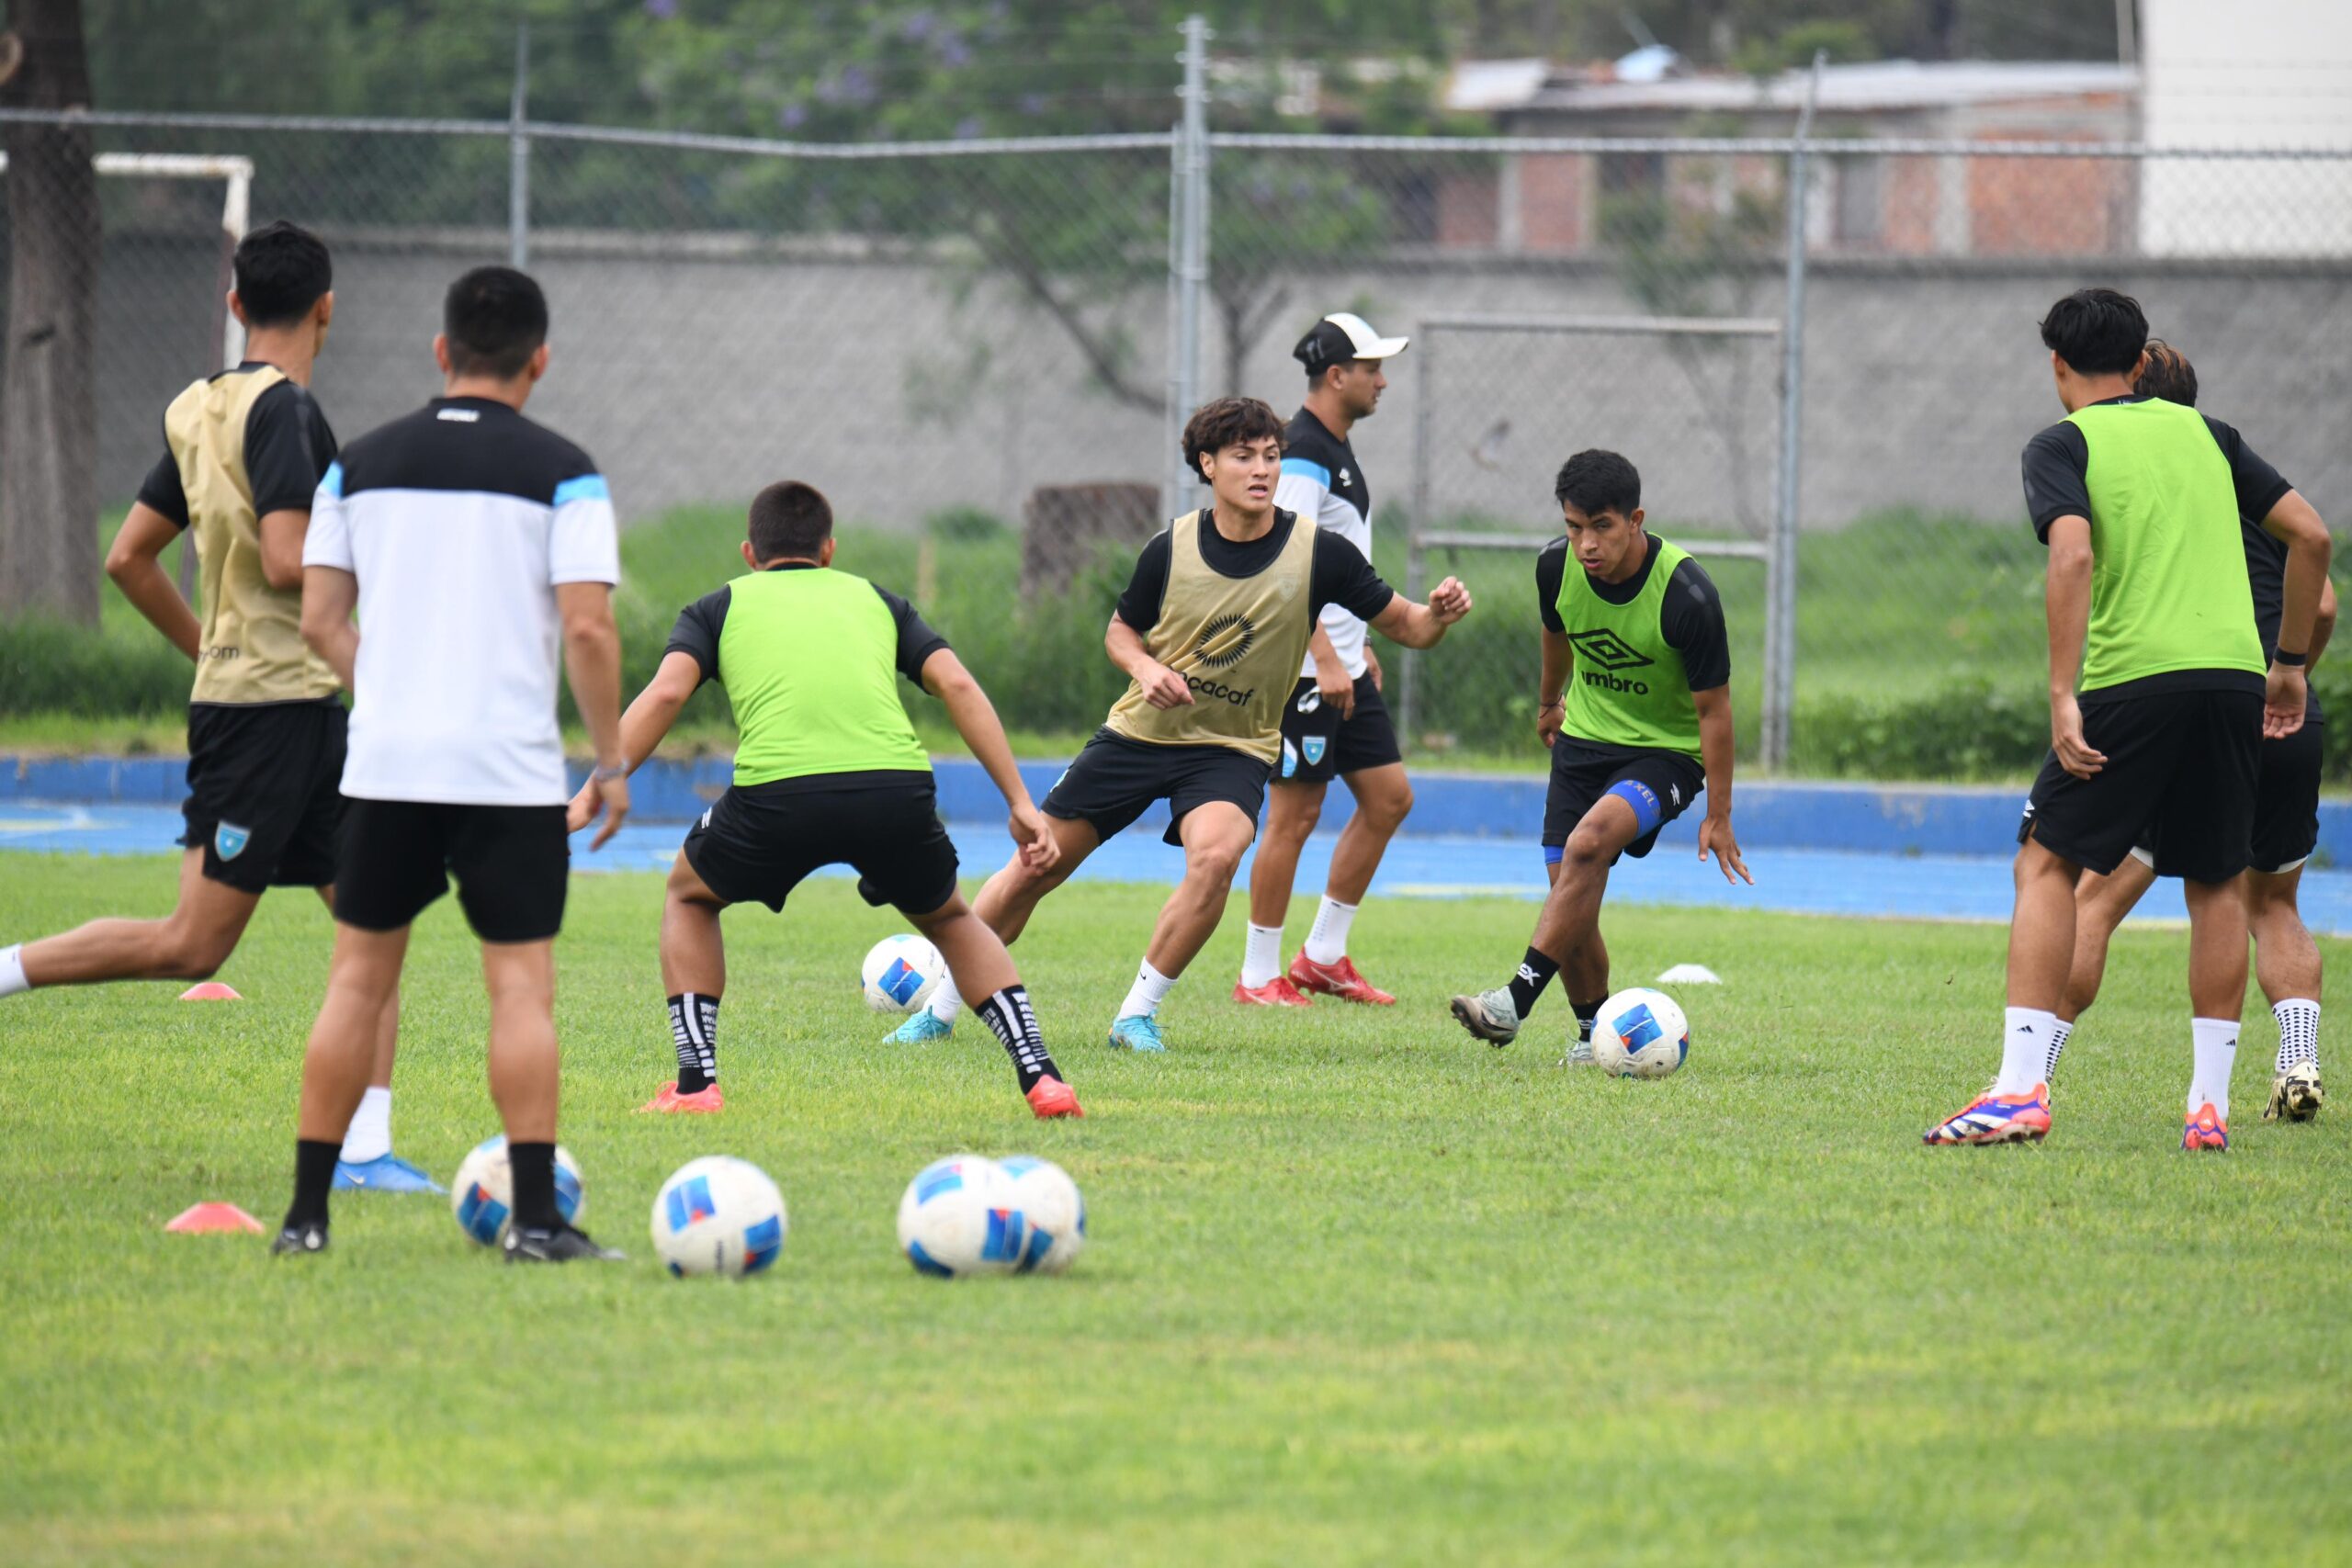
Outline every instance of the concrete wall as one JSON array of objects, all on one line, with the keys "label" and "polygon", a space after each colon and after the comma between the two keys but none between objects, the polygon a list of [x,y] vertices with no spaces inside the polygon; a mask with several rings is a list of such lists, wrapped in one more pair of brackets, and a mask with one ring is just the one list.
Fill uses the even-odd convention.
[{"label": "concrete wall", "polygon": [[[737,505],[763,482],[791,473],[824,485],[850,517],[908,527],[944,506],[977,505],[1011,519],[1036,484],[1158,479],[1162,423],[1101,389],[1053,322],[990,282],[922,260],[712,255],[685,241],[656,254],[571,246],[548,236],[537,262],[555,311],[555,364],[532,411],[598,456],[628,517],[697,500]],[[2017,460],[2023,441],[2059,414],[2034,324],[2052,299],[2088,280],[2137,292],[2157,328],[2198,362],[2209,410],[2234,423],[2327,513],[2352,512],[2352,453],[2340,439],[2352,398],[2352,282],[2339,266],[2248,263],[1842,263],[1816,262],[1810,306],[1804,510],[1809,526],[1837,526],[1886,506],[2020,518]],[[1770,343],[1692,364],[1630,341],[1444,337],[1436,344],[1432,510],[1548,525],[1550,472],[1576,446],[1620,445],[1644,467],[1658,515],[1732,526],[1769,513],[1778,369]],[[1393,333],[1445,312],[1633,313],[1605,264],[1445,261],[1280,279],[1288,302],[1244,361],[1237,386],[1290,410],[1304,380],[1287,348],[1321,310],[1353,307]],[[101,349],[103,494],[125,501],[157,452],[162,403],[209,367],[213,255],[194,245],[108,255]],[[441,288],[461,268],[501,254],[495,237],[424,246],[339,238],[337,324],[315,387],[345,440],[435,391],[429,349]],[[1418,349],[1394,363],[1392,390],[1355,440],[1381,507],[1408,502],[1412,487]],[[1123,310],[1134,380],[1158,389],[1166,299],[1153,289]],[[1782,304],[1778,274],[1759,268],[1728,307],[1774,317]],[[1213,324],[1204,377],[1211,393],[1229,383]],[[1730,445],[1747,456],[1747,484],[1730,483]]]}]

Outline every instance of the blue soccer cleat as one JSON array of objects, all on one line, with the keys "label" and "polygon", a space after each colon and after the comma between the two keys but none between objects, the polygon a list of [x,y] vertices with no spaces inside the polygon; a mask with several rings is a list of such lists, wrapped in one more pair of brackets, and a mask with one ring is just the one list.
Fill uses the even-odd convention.
[{"label": "blue soccer cleat", "polygon": [[2041,1142],[2052,1128],[2047,1085],[2040,1084],[2022,1093],[2001,1095],[1990,1088],[1953,1117],[1926,1131],[1922,1142],[1930,1146],[1977,1145],[2018,1142]]},{"label": "blue soccer cleat", "polygon": [[447,1190],[431,1179],[424,1170],[390,1153],[359,1164],[338,1161],[332,1187],[337,1190],[368,1190],[442,1193]]},{"label": "blue soccer cleat", "polygon": [[927,1007],[908,1017],[904,1022],[884,1038],[883,1043],[899,1044],[918,1044],[947,1038],[952,1034],[952,1025],[938,1019]]},{"label": "blue soccer cleat", "polygon": [[1148,1014],[1128,1016],[1115,1020],[1110,1028],[1107,1043],[1111,1048],[1149,1052],[1165,1052],[1166,1046],[1158,1030],[1155,1018]]}]

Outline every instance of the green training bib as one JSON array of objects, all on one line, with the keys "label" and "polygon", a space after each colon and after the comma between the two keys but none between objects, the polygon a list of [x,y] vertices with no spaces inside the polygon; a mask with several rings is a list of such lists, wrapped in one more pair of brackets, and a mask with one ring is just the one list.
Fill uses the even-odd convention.
[{"label": "green training bib", "polygon": [[907,717],[897,686],[898,626],[888,606],[868,581],[831,568],[761,571],[734,580],[718,647],[719,671],[741,734],[733,777],[739,787],[819,774],[881,771],[930,772],[930,763]]},{"label": "green training bib", "polygon": [[1697,760],[1702,752],[1697,709],[1680,652],[1666,641],[1661,624],[1667,589],[1675,570],[1689,553],[1662,539],[1644,586],[1630,603],[1616,605],[1602,598],[1571,555],[1564,571],[1555,607],[1574,649],[1564,701],[1564,732],[1594,743],[1677,751]]}]

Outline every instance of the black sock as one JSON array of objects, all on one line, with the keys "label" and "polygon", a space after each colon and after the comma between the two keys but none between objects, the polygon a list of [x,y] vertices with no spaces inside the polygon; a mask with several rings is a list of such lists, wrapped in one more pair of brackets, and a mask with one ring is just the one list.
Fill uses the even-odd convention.
[{"label": "black sock", "polygon": [[340,1141],[298,1140],[295,1192],[284,1223],[288,1228],[308,1224],[325,1224],[328,1219],[329,1195],[341,1148]]},{"label": "black sock", "polygon": [[556,1203],[554,1150],[553,1143],[510,1143],[508,1148],[514,1204],[512,1223],[523,1228],[539,1230],[559,1228],[563,1223]]},{"label": "black sock", "polygon": [[1529,1015],[1536,1000],[1560,969],[1558,964],[1532,946],[1527,949],[1520,969],[1509,986],[1519,1016],[1523,1020]]},{"label": "black sock", "polygon": [[1572,1007],[1578,1022],[1579,1041],[1589,1043],[1597,1020],[1598,1013],[1606,1001],[1606,997],[1590,1002],[1572,1001]]},{"label": "black sock", "polygon": [[975,1003],[976,1010],[989,1024],[1013,1062],[1024,1095],[1044,1077],[1061,1077],[1042,1039],[1025,987],[1017,983]]},{"label": "black sock", "polygon": [[717,1080],[717,1042],[719,998],[689,992],[668,998],[668,1010],[678,1066],[677,1089],[680,1094],[694,1094],[710,1087]]}]

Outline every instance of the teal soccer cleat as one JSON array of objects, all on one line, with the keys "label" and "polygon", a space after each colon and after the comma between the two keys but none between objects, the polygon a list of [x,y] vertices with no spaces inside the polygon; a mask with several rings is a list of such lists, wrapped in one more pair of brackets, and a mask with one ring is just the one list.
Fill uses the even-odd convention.
[{"label": "teal soccer cleat", "polygon": [[938,1020],[926,1007],[908,1017],[904,1022],[884,1038],[883,1043],[895,1044],[924,1043],[950,1037],[953,1026]]},{"label": "teal soccer cleat", "polygon": [[1149,1052],[1164,1052],[1166,1048],[1152,1015],[1133,1015],[1117,1019],[1110,1027],[1107,1043],[1111,1048]]},{"label": "teal soccer cleat", "polygon": [[375,1159],[356,1164],[338,1161],[332,1185],[334,1190],[364,1190],[442,1193],[447,1190],[431,1179],[424,1170],[394,1155],[389,1153]]}]

